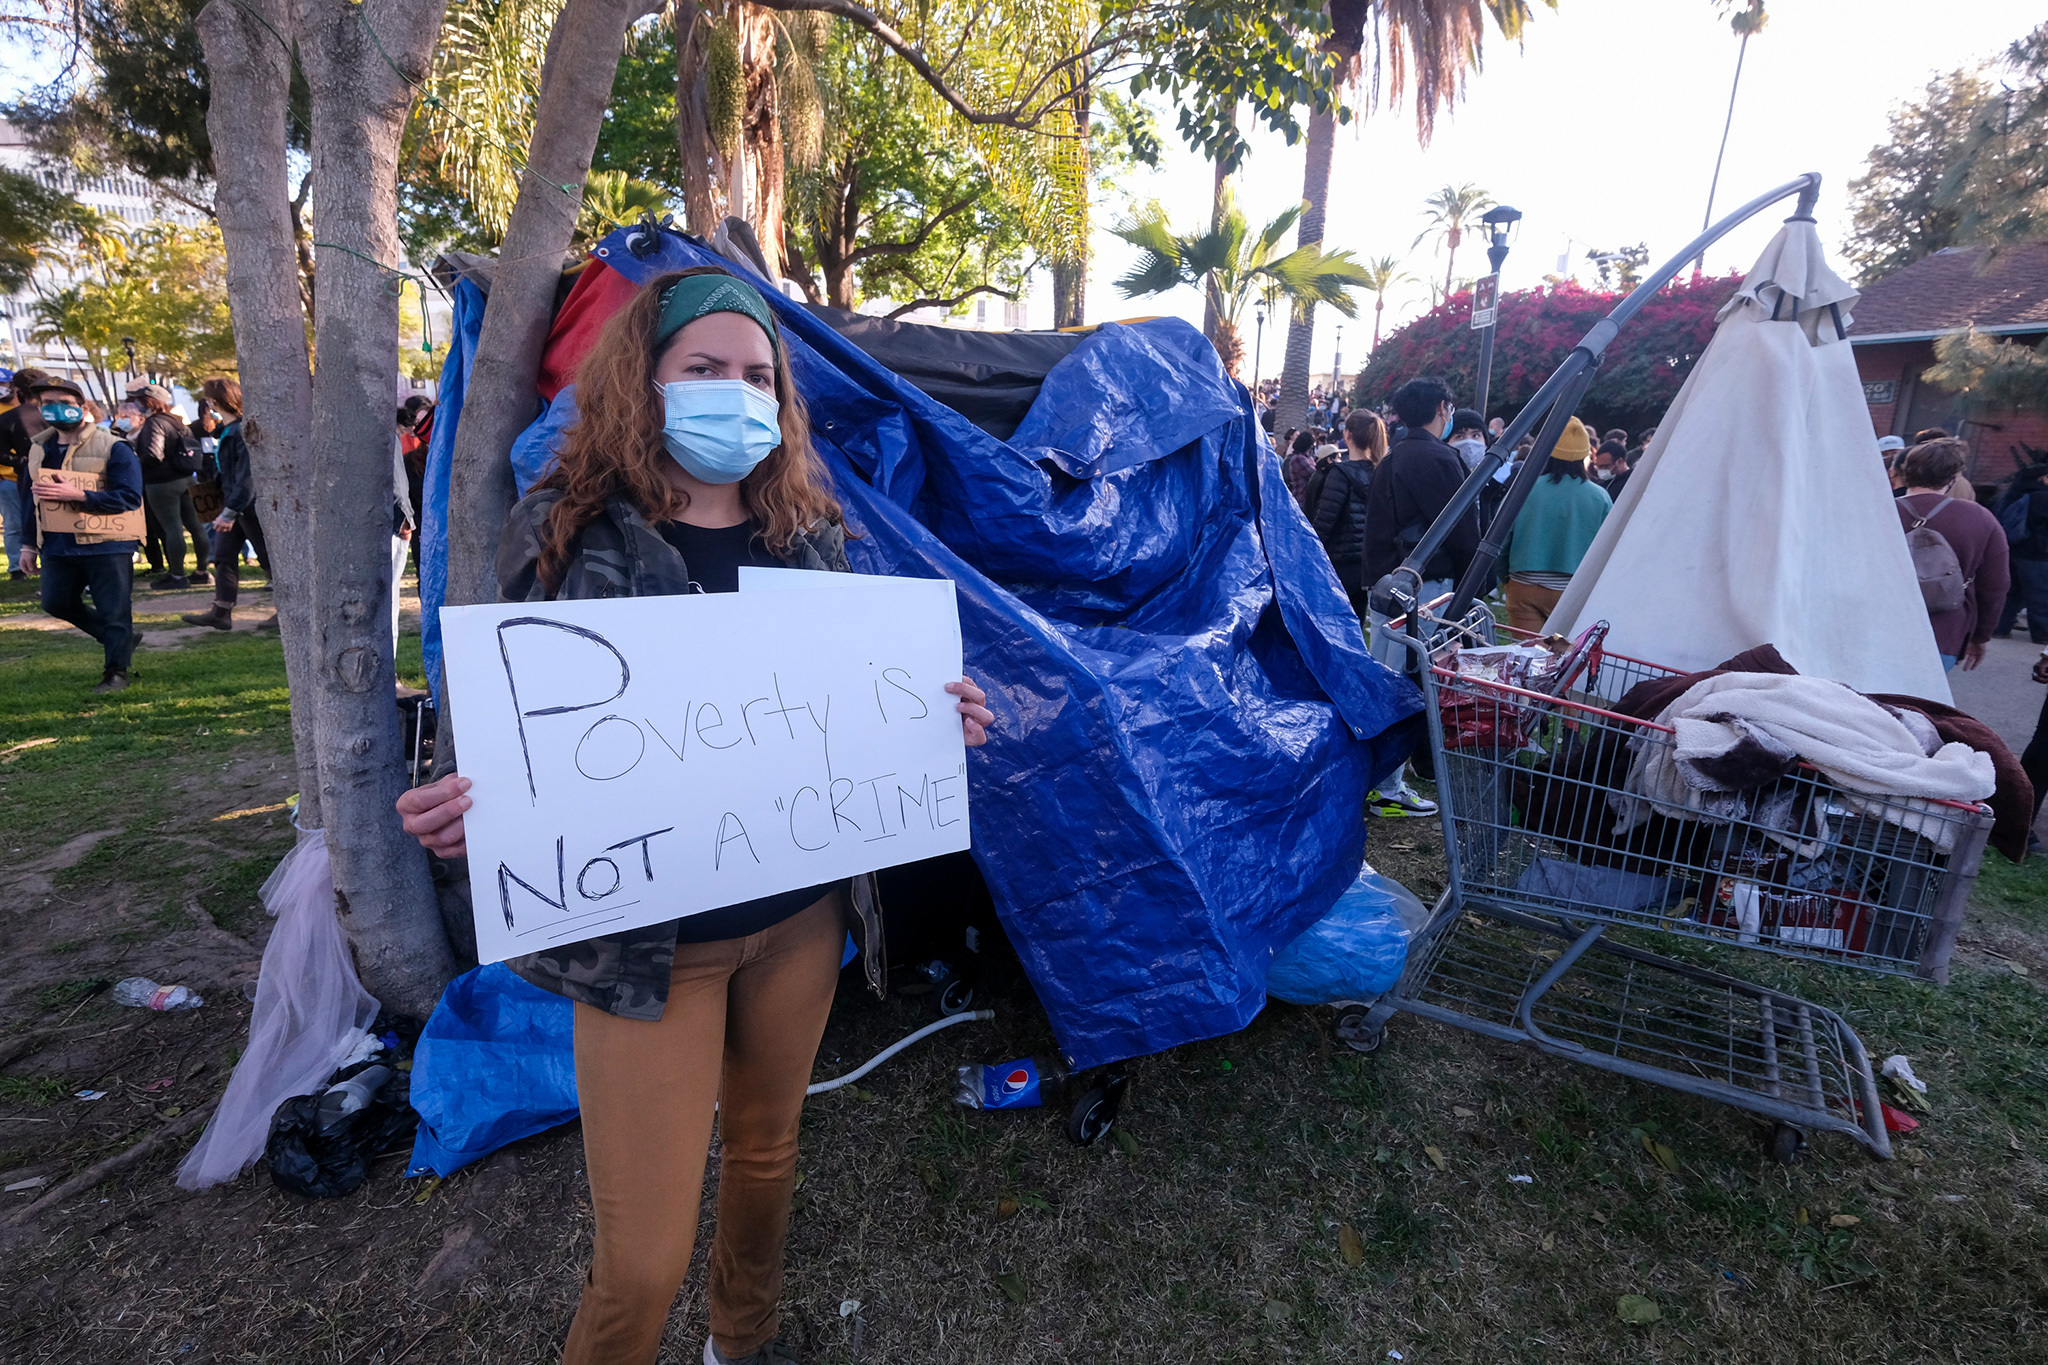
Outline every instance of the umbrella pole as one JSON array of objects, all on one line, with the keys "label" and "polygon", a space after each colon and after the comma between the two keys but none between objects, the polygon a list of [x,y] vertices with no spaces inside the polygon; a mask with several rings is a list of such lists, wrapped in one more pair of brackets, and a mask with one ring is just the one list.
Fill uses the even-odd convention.
[{"label": "umbrella pole", "polygon": [[[1822,183],[1819,173],[1809,172],[1753,199],[1708,228],[1646,278],[1593,327],[1504,430],[1403,563],[1372,586],[1369,607],[1389,617],[1412,615],[1420,594],[1423,567],[1434,557],[1459,521],[1475,503],[1481,490],[1544,413],[1554,418],[1509,493],[1493,524],[1503,539],[1533,484],[1533,469],[1540,470],[1605,351],[1623,324],[1708,246],[1766,208],[1789,196],[1798,195],[1794,218],[1810,218]],[[1441,619],[1458,621],[1474,600],[1474,588],[1492,574],[1500,549],[1489,534]]]}]

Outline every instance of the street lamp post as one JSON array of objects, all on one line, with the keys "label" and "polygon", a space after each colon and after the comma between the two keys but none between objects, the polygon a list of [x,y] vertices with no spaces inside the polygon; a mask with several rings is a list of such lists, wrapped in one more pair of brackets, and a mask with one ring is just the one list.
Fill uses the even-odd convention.
[{"label": "street lamp post", "polygon": [[135,339],[131,336],[124,336],[120,339],[126,351],[127,365],[126,373],[129,380],[133,381],[137,376],[135,361],[136,352],[135,345]]},{"label": "street lamp post", "polygon": [[1494,279],[1494,301],[1492,313],[1481,328],[1480,349],[1476,386],[1475,404],[1482,421],[1486,419],[1498,308],[1500,273],[1509,252],[1508,229],[1522,218],[1521,212],[1505,205],[1495,207],[1482,216],[1481,222],[1491,231],[1491,241],[1487,253]]},{"label": "street lamp post", "polygon": [[1341,390],[1341,343],[1343,326],[1340,324],[1335,327],[1335,346],[1333,354],[1333,369],[1331,387],[1331,407],[1334,411],[1336,396]]}]

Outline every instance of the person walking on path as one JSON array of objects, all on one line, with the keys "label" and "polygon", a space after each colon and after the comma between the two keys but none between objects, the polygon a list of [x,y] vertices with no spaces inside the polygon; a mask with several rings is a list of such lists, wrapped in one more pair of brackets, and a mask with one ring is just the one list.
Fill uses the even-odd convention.
[{"label": "person walking on path", "polygon": [[[84,391],[72,381],[46,378],[32,397],[47,428],[33,440],[28,463],[19,471],[13,492],[24,514],[26,543],[17,561],[23,573],[34,573],[42,556],[40,595],[42,610],[83,630],[103,646],[104,671],[93,693],[113,693],[127,688],[134,638],[131,610],[134,557],[142,528],[143,483],[137,458],[130,444],[86,422]],[[83,530],[79,513],[93,514],[96,530]]]},{"label": "person walking on path", "polygon": [[[1392,405],[1404,431],[1376,467],[1368,497],[1361,578],[1362,590],[1368,594],[1381,578],[1395,570],[1418,544],[1463,483],[1468,473],[1458,452],[1446,443],[1455,411],[1452,392],[1441,379],[1420,376],[1405,383],[1393,394]],[[1480,539],[1477,507],[1465,511],[1439,550],[1423,568],[1418,601],[1425,604],[1452,591],[1476,554]],[[1368,795],[1368,807],[1384,817],[1434,815],[1437,806],[1412,791],[1398,770],[1389,784]],[[1386,617],[1369,609],[1370,649],[1379,662],[1400,672],[1410,667],[1409,652]]]},{"label": "person walking on path", "polygon": [[[761,898],[620,934],[552,947],[511,963],[526,981],[574,1000],[574,1068],[595,1233],[592,1262],[562,1356],[567,1365],[652,1365],[678,1292],[690,1268],[714,1123],[721,1138],[716,1229],[709,1258],[707,1365],[790,1365],[796,1358],[778,1338],[784,1255],[796,1175],[800,1117],[850,929],[857,935],[872,988],[882,990],[884,950],[869,877]],[[578,369],[579,420],[567,430],[557,466],[512,509],[496,564],[504,600],[528,601],[735,591],[743,564],[847,573],[844,524],[768,304],[751,286],[714,267],[658,276],[607,322]],[[396,803],[406,829],[441,858],[463,855],[469,780],[451,775],[406,793]],[[949,684],[968,746],[981,745],[994,718],[981,691],[965,679]]]},{"label": "person walking on path", "polygon": [[1998,518],[1977,503],[1960,499],[1946,491],[1958,480],[1969,451],[1963,441],[1942,437],[1913,446],[1900,461],[1905,489],[1896,502],[1903,530],[1909,533],[1924,527],[1937,533],[1953,552],[1963,583],[1961,605],[1929,614],[1944,669],[1953,669],[1960,662],[1966,671],[1975,669],[1984,657],[1985,647],[2002,610],[2010,586],[2008,544]]},{"label": "person walking on path", "polygon": [[2035,644],[2048,643],[2048,465],[2033,465],[2019,471],[1994,508],[2008,537],[2011,589],[1992,635],[2004,639],[2012,633],[2021,609],[2027,611],[2029,635]]},{"label": "person walking on path", "polygon": [[1343,433],[1344,443],[1340,454],[1315,471],[1306,488],[1304,498],[1310,520],[1361,622],[1368,614],[1362,580],[1366,506],[1376,466],[1387,450],[1385,427],[1377,416],[1359,409],[1347,417]]},{"label": "person walking on path", "polygon": [[[7,391],[15,404],[0,414],[0,467],[9,483],[15,480],[30,458],[30,442],[48,428],[32,395],[50,378],[44,370],[25,368],[14,373]],[[6,496],[0,496],[0,538],[11,580],[22,580],[28,575],[18,567],[27,514],[10,490]]]},{"label": "person walking on path", "polygon": [[1504,553],[1508,571],[1506,593],[1508,625],[1539,635],[1614,503],[1599,485],[1588,479],[1587,465],[1589,436],[1576,417],[1567,422],[1542,475],[1538,477],[1513,524]]},{"label": "person walking on path", "polygon": [[[213,408],[226,418],[227,424],[219,429],[217,453],[223,506],[213,523],[215,535],[214,572],[215,599],[208,611],[181,615],[185,623],[229,631],[239,594],[241,556],[245,546],[253,548],[267,581],[272,573],[262,525],[258,516],[248,449],[242,434],[241,391],[237,380],[223,377],[206,380],[202,388]],[[258,628],[275,628],[275,613]]]},{"label": "person walking on path", "polygon": [[[203,566],[207,543],[192,495],[193,477],[199,466],[198,452],[185,423],[174,414],[170,392],[157,384],[143,384],[131,389],[128,395],[146,414],[132,440],[142,468],[144,500],[161,540],[166,562],[166,574],[150,583],[155,589],[184,589],[195,583],[205,585],[209,580]],[[194,536],[194,571],[188,576],[184,568],[187,530]]]}]

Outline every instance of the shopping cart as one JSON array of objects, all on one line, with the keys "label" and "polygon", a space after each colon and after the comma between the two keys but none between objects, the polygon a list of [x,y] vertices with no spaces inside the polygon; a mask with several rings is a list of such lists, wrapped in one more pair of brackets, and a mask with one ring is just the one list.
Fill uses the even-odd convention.
[{"label": "shopping cart", "polygon": [[1385,1021],[1399,1010],[1773,1118],[1772,1155],[1791,1160],[1812,1130],[1848,1133],[1882,1158],[1891,1152],[1870,1059],[1854,1031],[1834,1012],[1794,996],[1614,939],[1614,930],[1631,926],[1839,966],[1943,980],[1992,819],[1986,806],[1850,792],[1803,765],[1718,813],[1655,801],[1637,780],[1673,742],[1670,728],[1611,709],[1627,688],[1674,671],[1594,649],[1576,680],[1540,690],[1461,670],[1476,648],[1509,642],[1481,606],[1454,629],[1428,617],[1429,665],[1422,670],[1449,885],[1413,946],[1403,978],[1387,998],[1340,1014],[1338,1035],[1360,1051],[1377,1048]]},{"label": "shopping cart", "polygon": [[[1479,600],[1490,590],[1507,533],[1620,326],[1707,246],[1767,206],[1797,194],[1796,216],[1810,216],[1821,181],[1810,173],[1762,195],[1715,224],[1649,276],[1585,337],[1500,436],[1405,562],[1371,589],[1371,605],[1401,648],[1381,657],[1416,678],[1424,693],[1449,875],[1447,889],[1412,947],[1402,981],[1382,1000],[1340,1007],[1337,1035],[1361,1052],[1378,1048],[1387,1019],[1402,1011],[1772,1118],[1771,1154],[1793,1160],[1811,1129],[1849,1134],[1882,1159],[1891,1151],[1869,1056],[1840,1015],[1805,1000],[1640,946],[1653,934],[1682,936],[1831,965],[1943,980],[1992,819],[1987,807],[1847,791],[1804,766],[1738,798],[1709,803],[1653,780],[1673,747],[1669,729],[1613,709],[1630,688],[1675,671],[1590,646],[1548,676],[1474,665],[1474,654],[1516,643]],[[1432,603],[1419,601],[1422,574],[1519,441],[1542,424],[1456,592]]]}]

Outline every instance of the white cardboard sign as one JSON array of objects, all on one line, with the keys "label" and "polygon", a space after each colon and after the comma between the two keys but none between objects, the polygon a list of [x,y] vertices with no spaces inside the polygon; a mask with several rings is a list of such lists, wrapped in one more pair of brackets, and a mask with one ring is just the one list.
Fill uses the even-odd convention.
[{"label": "white cardboard sign", "polygon": [[460,728],[460,771],[473,781],[466,831],[480,961],[491,962],[969,847],[965,748],[955,699],[942,688],[962,675],[962,645],[952,582],[745,570],[740,593],[456,607],[442,610],[448,695]]}]

